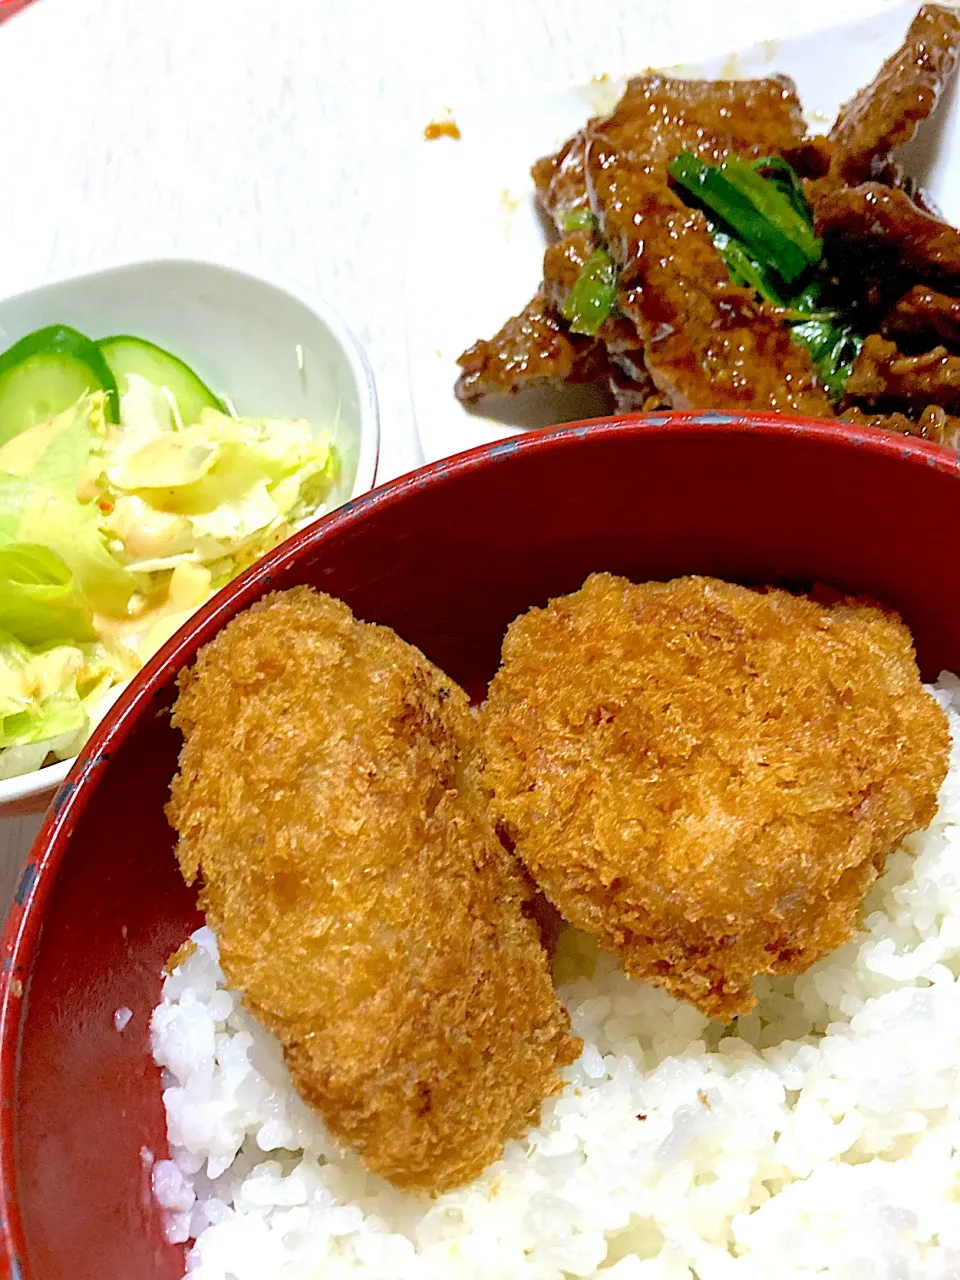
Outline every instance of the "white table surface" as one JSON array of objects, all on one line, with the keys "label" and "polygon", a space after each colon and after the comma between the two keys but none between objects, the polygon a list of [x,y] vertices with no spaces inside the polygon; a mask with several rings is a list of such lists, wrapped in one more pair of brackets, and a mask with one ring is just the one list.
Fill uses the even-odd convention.
[{"label": "white table surface", "polygon": [[[3,122],[3,200],[0,206],[0,292],[7,294],[99,267],[156,256],[201,257],[301,280],[334,303],[367,346],[377,376],[382,422],[381,481],[410,470],[420,462],[407,378],[403,297],[403,212],[408,203],[411,148],[427,145],[419,137],[430,118],[480,96],[505,97],[659,65],[685,63],[855,18],[892,5],[893,0],[506,0],[89,0],[39,0],[0,27],[0,118]],[[0,820],[0,902],[7,903],[40,819]]]}]

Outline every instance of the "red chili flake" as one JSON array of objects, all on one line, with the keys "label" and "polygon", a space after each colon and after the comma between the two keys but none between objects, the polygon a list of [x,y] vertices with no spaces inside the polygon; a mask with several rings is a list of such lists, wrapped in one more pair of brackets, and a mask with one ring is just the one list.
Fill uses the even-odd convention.
[{"label": "red chili flake", "polygon": [[104,497],[104,498],[99,499],[97,503],[98,507],[103,513],[108,514],[114,510],[115,504],[112,499]]}]

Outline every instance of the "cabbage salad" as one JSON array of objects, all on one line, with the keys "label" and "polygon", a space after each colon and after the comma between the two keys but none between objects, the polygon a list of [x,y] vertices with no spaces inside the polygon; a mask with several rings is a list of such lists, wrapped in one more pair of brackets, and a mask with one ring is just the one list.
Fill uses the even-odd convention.
[{"label": "cabbage salad", "polygon": [[175,356],[143,340],[124,336],[94,342],[59,324],[29,335],[0,357],[0,779],[14,777],[76,753],[123,683],[219,588],[322,509],[338,474],[338,457],[329,437],[315,435],[306,421],[239,417]]}]

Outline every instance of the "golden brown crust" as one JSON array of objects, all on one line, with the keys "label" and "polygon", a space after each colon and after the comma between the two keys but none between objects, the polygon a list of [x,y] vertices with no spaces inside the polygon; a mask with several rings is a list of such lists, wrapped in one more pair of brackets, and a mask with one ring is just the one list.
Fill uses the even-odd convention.
[{"label": "golden brown crust", "polygon": [[487,759],[485,776],[495,811],[538,884],[570,922],[597,935],[632,975],[654,982],[724,1020],[751,1009],[756,974],[799,972],[852,935],[862,898],[903,836],[930,822],[947,765],[949,737],[944,714],[920,684],[909,633],[896,617],[855,601],[828,606],[779,591],[759,592],[704,577],[637,585],[598,573],[579,591],[519,617],[510,627],[482,717]]},{"label": "golden brown crust", "polygon": [[357,1150],[367,1167],[401,1186],[439,1190],[471,1180],[539,1115],[540,1102],[558,1086],[558,1070],[579,1052],[556,998],[534,923],[523,914],[529,889],[493,831],[475,774],[476,723],[464,692],[391,630],[357,622],[345,605],[306,587],[270,596],[231,622],[183,676],[174,718],[185,740],[167,814],[179,834],[178,859],[188,884],[203,873],[202,905],[219,938],[223,968],[256,1017],[281,1039],[297,1092],[322,1114],[335,1138]]}]

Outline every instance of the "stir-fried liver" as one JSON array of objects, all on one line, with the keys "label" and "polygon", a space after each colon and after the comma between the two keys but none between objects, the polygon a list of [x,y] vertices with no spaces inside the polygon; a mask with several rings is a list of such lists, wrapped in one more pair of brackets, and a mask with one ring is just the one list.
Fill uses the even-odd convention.
[{"label": "stir-fried liver", "polygon": [[960,15],[954,9],[927,4],[919,10],[908,31],[903,45],[883,65],[873,81],[842,107],[829,136],[836,147],[835,170],[843,181],[855,184],[880,174],[887,163],[892,151],[913,136],[918,123],[930,115],[947,80],[954,68],[960,43]]},{"label": "stir-fried liver", "polygon": [[713,163],[732,153],[748,156],[788,153],[801,142],[806,131],[795,92],[789,81],[719,82],[678,81],[652,76],[633,81],[614,114],[587,127],[587,187],[609,251],[621,270],[618,307],[634,324],[643,346],[645,364],[656,386],[675,408],[774,408],[782,411],[830,416],[833,407],[817,382],[809,354],[793,343],[779,313],[755,300],[751,291],[733,284],[715,249],[703,214],[685,206],[669,187],[667,166],[680,151],[689,151]]},{"label": "stir-fried liver", "polygon": [[610,368],[603,345],[596,339],[570,334],[565,322],[559,317],[542,293],[538,293],[519,315],[510,319],[491,341],[480,340],[460,356],[458,362],[462,370],[456,385],[457,398],[464,402],[473,402],[487,395],[514,394],[520,387],[567,381],[588,382],[609,375]]},{"label": "stir-fried liver", "polygon": [[[893,152],[933,110],[960,51],[960,13],[929,4],[918,12],[899,51],[888,59],[872,83],[844,107],[828,137],[808,135],[794,86],[783,76],[754,81],[697,81],[652,74],[632,79],[611,115],[590,120],[556,152],[532,166],[536,197],[557,232],[544,257],[542,285],[533,302],[494,337],[463,353],[457,395],[466,400],[546,382],[595,380],[609,391],[618,407],[769,409],[824,417],[836,412],[810,356],[790,326],[820,309],[801,336],[815,347],[824,379],[847,419],[948,443],[960,441],[960,359],[960,231],[942,220],[898,168]],[[736,154],[742,161],[777,155],[789,161],[803,184],[823,247],[822,259],[815,243],[807,276],[792,276],[781,294],[740,264],[736,284],[714,246],[715,231],[686,189],[673,188],[668,167],[684,151],[713,166]],[[598,250],[608,252],[617,272],[616,306],[593,338],[574,334],[562,314],[574,314],[584,293],[575,289],[585,265]],[[868,334],[847,378],[846,353],[855,334]],[[784,309],[762,300],[761,295],[795,299]],[[584,278],[588,293],[596,275]]]},{"label": "stir-fried liver", "polygon": [[585,130],[581,130],[567,141],[557,153],[543,158],[534,164],[531,171],[539,203],[544,210],[556,223],[558,230],[562,230],[562,226],[565,215],[576,210],[589,208],[586,185],[585,164]]},{"label": "stir-fried liver", "polygon": [[852,400],[871,406],[887,407],[904,405],[918,412],[933,403],[948,411],[960,409],[960,355],[951,355],[942,344],[920,355],[904,355],[893,342],[873,333],[867,338],[846,383],[846,395]]},{"label": "stir-fried liver", "polygon": [[840,419],[858,426],[879,428],[899,434],[906,434],[954,449],[960,448],[960,417],[948,415],[939,405],[929,405],[915,421],[903,413],[871,414],[856,408],[845,411]]},{"label": "stir-fried liver", "polygon": [[841,187],[830,192],[813,203],[817,233],[823,237],[828,257],[843,271],[858,273],[866,260],[874,270],[893,270],[900,274],[909,273],[934,282],[954,279],[960,275],[960,230],[918,208],[905,191],[869,181],[856,187]]},{"label": "stir-fried liver", "polygon": [[635,169],[626,158],[595,141],[590,151],[591,177],[611,253],[622,269],[618,306],[633,322],[643,343],[645,364],[658,390],[678,409],[703,407],[740,408],[769,407],[783,411],[829,416],[832,412],[829,400],[817,384],[809,354],[793,342],[780,317],[755,299],[750,291],[732,284],[715,250],[703,214],[685,207],[666,185]]},{"label": "stir-fried liver", "polygon": [[954,348],[960,346],[960,298],[947,295],[924,285],[915,285],[894,303],[881,325],[881,332],[884,337],[896,339],[902,344],[906,341],[924,350],[940,342]]}]

